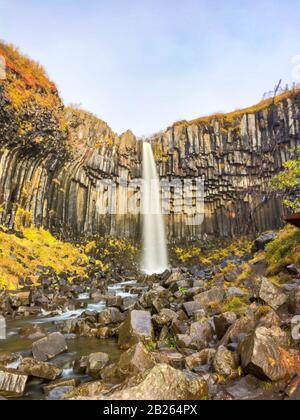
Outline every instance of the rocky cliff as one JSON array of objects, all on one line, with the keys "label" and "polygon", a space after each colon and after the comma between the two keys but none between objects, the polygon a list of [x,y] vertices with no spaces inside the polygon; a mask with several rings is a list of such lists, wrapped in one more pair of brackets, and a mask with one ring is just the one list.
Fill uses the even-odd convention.
[{"label": "rocky cliff", "polygon": [[[7,78],[0,81],[0,223],[12,228],[18,204],[31,212],[35,224],[44,226],[55,232],[71,237],[95,234],[140,237],[140,216],[126,214],[127,201],[138,192],[138,187],[131,190],[126,199],[123,191],[130,181],[141,177],[141,144],[130,131],[118,137],[103,121],[81,110],[64,107],[54,84],[50,82],[42,68],[22,55],[11,46],[0,44],[0,55],[5,57],[7,66]],[[193,178],[205,179],[205,217],[202,226],[188,226],[186,213],[166,215],[169,239],[197,238],[204,234],[225,236],[248,233],[278,227],[281,223],[281,200],[267,195],[267,184],[270,177],[282,167],[282,163],[291,157],[294,149],[300,142],[300,92],[294,91],[264,102],[253,108],[224,115],[218,115],[189,122],[182,121],[151,138],[161,177],[166,180]],[[108,205],[115,202],[114,214],[106,214]],[[182,193],[173,191],[172,203],[181,198]],[[115,182],[116,188],[111,188],[111,182]]]}]

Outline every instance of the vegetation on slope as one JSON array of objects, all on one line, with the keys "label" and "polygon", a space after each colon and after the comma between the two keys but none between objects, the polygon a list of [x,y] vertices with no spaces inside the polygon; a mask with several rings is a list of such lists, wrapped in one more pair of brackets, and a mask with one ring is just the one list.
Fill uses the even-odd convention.
[{"label": "vegetation on slope", "polygon": [[6,228],[2,226],[0,232],[0,288],[14,289],[18,287],[21,280],[30,279],[33,283],[37,282],[39,273],[47,274],[47,269],[57,274],[68,273],[70,281],[75,276],[85,276],[87,272],[86,269],[89,262],[89,258],[80,247],[59,240],[54,237],[47,231],[42,228],[38,228],[30,224],[31,214],[19,208],[16,219],[15,228],[15,232],[8,232]]},{"label": "vegetation on slope", "polygon": [[[244,115],[248,115],[257,113],[257,112],[269,109],[274,105],[277,105],[289,99],[296,98],[300,93],[300,88],[296,88],[296,89],[288,91],[276,96],[263,100],[257,104],[246,108],[227,113],[218,113],[188,121],[179,121],[174,124],[175,128],[176,126],[187,125],[185,126],[195,125],[208,124],[216,120],[223,122],[224,128],[226,125],[226,123],[231,125],[231,128],[239,128],[239,122]],[[234,126],[235,121],[237,125]]]}]

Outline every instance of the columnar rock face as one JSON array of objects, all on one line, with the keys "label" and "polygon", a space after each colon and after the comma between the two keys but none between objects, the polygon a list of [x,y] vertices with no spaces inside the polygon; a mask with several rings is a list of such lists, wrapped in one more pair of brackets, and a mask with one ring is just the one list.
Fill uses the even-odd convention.
[{"label": "columnar rock face", "polygon": [[[141,238],[141,216],[135,212],[128,213],[127,208],[133,203],[139,206],[139,186],[132,181],[141,179],[141,142],[129,131],[118,137],[103,121],[78,109],[64,108],[55,87],[37,67],[27,75],[31,62],[24,67],[17,52],[0,43],[0,52],[7,60],[7,79],[0,82],[0,223],[13,227],[17,206],[21,206],[32,213],[33,222],[70,238],[96,234]],[[267,185],[271,176],[280,169],[285,161],[293,156],[293,149],[300,144],[300,91],[293,91],[251,109],[225,115],[219,115],[188,122],[180,122],[151,138],[160,174],[163,180],[167,182],[203,179],[205,184],[204,222],[200,225],[191,225],[191,219],[179,205],[191,196],[181,188],[170,190],[171,214],[166,215],[167,232],[169,239],[198,238],[205,234],[217,236],[229,236],[280,227],[281,201],[267,195]],[[126,192],[129,183],[132,187]]]}]

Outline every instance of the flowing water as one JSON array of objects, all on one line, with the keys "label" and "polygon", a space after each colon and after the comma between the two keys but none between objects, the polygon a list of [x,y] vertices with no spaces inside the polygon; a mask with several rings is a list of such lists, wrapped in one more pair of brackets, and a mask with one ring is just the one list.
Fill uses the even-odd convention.
[{"label": "flowing water", "polygon": [[[23,327],[32,324],[38,324],[45,328],[49,333],[56,331],[55,323],[78,317],[86,310],[101,312],[106,306],[104,301],[96,302],[91,301],[88,292],[78,296],[78,300],[86,303],[86,308],[53,315],[43,312],[41,316],[16,320],[11,320],[7,322],[6,331],[6,340],[0,340],[0,352],[14,353],[19,355],[20,359],[5,367],[13,369],[17,369],[22,357],[31,357],[31,350],[32,342],[19,336],[19,330]],[[117,362],[121,354],[115,339],[106,339],[100,340],[96,338],[88,337],[74,337],[71,339],[67,339],[68,348],[68,352],[61,354],[50,362],[64,370],[61,378],[75,378],[82,383],[93,379],[85,375],[78,375],[74,373],[73,368],[74,361],[79,357],[94,353],[103,352],[109,354],[112,362]],[[32,379],[28,383],[26,389],[26,394],[20,399],[34,400],[45,399],[42,388],[42,380]],[[136,282],[132,281],[112,285],[108,287],[109,295],[126,296],[136,297],[137,295],[130,293],[130,288],[135,286]]]},{"label": "flowing water", "polygon": [[160,182],[151,145],[149,142],[143,142],[143,182],[144,180],[142,201],[143,203],[143,257],[142,268],[145,273],[150,275],[164,272],[168,267],[167,247],[164,221],[161,208],[160,187]]}]

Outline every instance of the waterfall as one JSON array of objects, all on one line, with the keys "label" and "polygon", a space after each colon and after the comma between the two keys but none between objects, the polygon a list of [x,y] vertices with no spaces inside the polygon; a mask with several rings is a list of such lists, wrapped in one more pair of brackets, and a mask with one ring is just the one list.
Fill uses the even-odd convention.
[{"label": "waterfall", "polygon": [[143,257],[142,268],[145,273],[149,275],[164,272],[168,267],[167,245],[166,240],[164,221],[161,209],[160,194],[160,182],[151,145],[149,142],[143,142],[143,179],[144,183],[143,188],[142,204],[143,214]]}]

